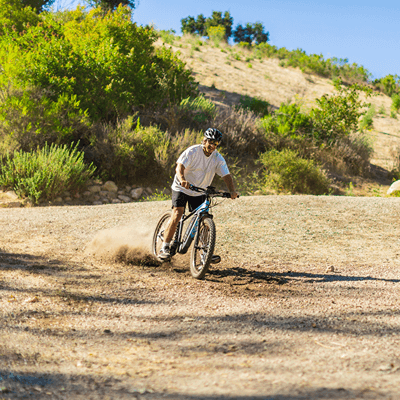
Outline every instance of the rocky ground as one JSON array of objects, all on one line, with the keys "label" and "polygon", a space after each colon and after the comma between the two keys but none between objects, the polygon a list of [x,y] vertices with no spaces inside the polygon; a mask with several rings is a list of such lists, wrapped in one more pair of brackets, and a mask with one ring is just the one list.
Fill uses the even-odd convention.
[{"label": "rocky ground", "polygon": [[225,201],[214,209],[217,232],[217,252],[224,260],[212,268],[204,281],[193,280],[188,269],[188,256],[179,256],[170,264],[159,264],[150,257],[148,249],[152,231],[159,214],[169,208],[169,202],[144,202],[90,206],[73,206],[0,209],[1,230],[0,235],[0,398],[9,399],[215,399],[398,399],[400,386],[399,315],[399,226],[400,207],[397,198],[292,196],[254,196]]}]

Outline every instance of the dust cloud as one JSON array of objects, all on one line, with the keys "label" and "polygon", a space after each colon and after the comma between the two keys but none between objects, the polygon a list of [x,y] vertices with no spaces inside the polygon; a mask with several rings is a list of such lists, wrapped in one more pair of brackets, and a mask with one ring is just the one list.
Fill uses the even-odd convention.
[{"label": "dust cloud", "polygon": [[122,226],[100,231],[90,243],[86,246],[85,253],[94,257],[110,261],[138,265],[159,265],[159,261],[152,255],[151,246],[153,232],[144,227],[136,226]]}]

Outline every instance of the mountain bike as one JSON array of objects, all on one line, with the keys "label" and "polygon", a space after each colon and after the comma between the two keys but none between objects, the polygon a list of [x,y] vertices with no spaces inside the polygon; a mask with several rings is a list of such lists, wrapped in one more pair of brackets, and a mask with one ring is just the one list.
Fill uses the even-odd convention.
[{"label": "mountain bike", "polygon": [[[187,215],[184,214],[179,222],[170,247],[171,258],[177,253],[184,254],[188,251],[192,242],[194,241],[190,259],[190,271],[192,276],[197,279],[203,279],[209,268],[211,262],[216,263],[221,259],[212,261],[216,238],[216,229],[210,209],[219,203],[215,202],[217,197],[230,198],[230,193],[218,191],[214,187],[210,186],[205,189],[190,185],[189,188],[194,191],[204,193],[206,197],[203,203],[198,207]],[[173,212],[167,211],[161,217],[157,225],[153,236],[152,245],[152,251],[154,256],[158,258],[158,255],[163,243],[163,235]],[[182,235],[185,222],[190,219],[184,234]]]}]

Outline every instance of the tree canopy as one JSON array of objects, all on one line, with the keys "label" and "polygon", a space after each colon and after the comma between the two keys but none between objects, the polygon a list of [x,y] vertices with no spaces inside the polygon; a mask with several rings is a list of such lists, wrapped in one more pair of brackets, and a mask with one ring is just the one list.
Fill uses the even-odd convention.
[{"label": "tree canopy", "polygon": [[225,30],[225,40],[228,41],[230,37],[234,36],[234,42],[238,43],[243,42],[259,44],[269,42],[269,32],[265,32],[265,28],[261,22],[251,23],[247,23],[243,27],[240,23],[233,31],[233,18],[227,10],[222,17],[222,12],[218,11],[213,11],[211,17],[205,18],[203,14],[199,14],[196,19],[195,17],[191,16],[181,19],[181,29],[182,33],[197,34],[201,36],[209,36],[209,29],[212,27],[223,27]]}]

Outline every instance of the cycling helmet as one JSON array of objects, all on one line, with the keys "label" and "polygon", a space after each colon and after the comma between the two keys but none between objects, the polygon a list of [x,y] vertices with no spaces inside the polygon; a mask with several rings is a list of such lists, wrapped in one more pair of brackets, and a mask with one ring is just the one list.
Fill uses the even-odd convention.
[{"label": "cycling helmet", "polygon": [[204,136],[204,137],[208,139],[218,141],[216,142],[221,142],[222,138],[222,134],[218,129],[214,128],[209,128],[205,131]]}]

